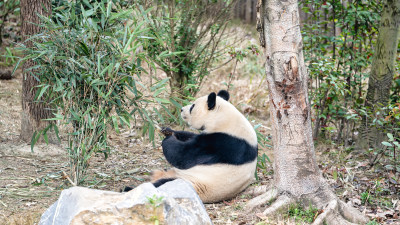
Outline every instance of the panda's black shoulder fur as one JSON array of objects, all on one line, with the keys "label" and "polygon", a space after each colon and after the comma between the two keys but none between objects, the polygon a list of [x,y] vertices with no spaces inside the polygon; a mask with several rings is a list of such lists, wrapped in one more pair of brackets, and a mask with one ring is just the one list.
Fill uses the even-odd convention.
[{"label": "panda's black shoulder fur", "polygon": [[163,152],[168,162],[173,166],[179,169],[188,169],[197,165],[209,165],[221,163],[223,164],[240,165],[253,161],[257,156],[258,147],[249,144],[247,141],[230,135],[225,133],[197,134],[184,131],[174,131],[174,134],[165,138],[162,143]]}]

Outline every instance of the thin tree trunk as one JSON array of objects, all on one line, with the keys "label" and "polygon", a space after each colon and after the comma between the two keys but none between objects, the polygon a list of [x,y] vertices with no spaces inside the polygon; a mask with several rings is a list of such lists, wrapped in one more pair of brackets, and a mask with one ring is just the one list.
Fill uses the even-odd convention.
[{"label": "thin tree trunk", "polygon": [[[26,142],[30,142],[31,139],[34,132],[46,126],[46,122],[41,120],[50,117],[50,112],[44,103],[36,103],[35,100],[36,91],[35,87],[39,84],[32,74],[35,71],[25,71],[35,65],[32,60],[27,60],[23,66],[22,95],[21,131],[20,138]],[[24,43],[27,47],[31,47],[32,43],[29,41],[24,41],[32,35],[39,33],[41,30],[40,26],[35,25],[40,23],[40,19],[37,14],[48,16],[51,14],[51,0],[21,0],[20,4],[21,12],[22,27],[21,32]]]},{"label": "thin tree trunk", "polygon": [[[400,16],[400,0],[387,0],[384,5],[381,18],[378,39],[376,45],[375,52],[368,84],[368,88],[366,97],[365,106],[373,113],[383,107],[387,106],[389,101],[390,91],[395,70],[395,63],[397,52],[397,47],[399,38]],[[358,145],[361,149],[367,149],[370,147],[377,148],[381,147],[381,143],[385,136],[383,131],[370,126],[372,122],[371,118],[364,117],[361,129],[361,138],[359,138]]]},{"label": "thin tree trunk", "polygon": [[289,3],[282,3],[279,1],[266,1],[267,5],[265,14],[266,20],[264,21],[266,42],[265,44],[266,70],[270,100],[271,118],[273,127],[275,180],[275,185],[279,188],[297,196],[317,190],[321,182],[321,177],[315,160],[310,115],[310,109],[308,101],[307,88],[308,75],[304,63],[302,48],[302,41],[298,17],[297,4]]},{"label": "thin tree trunk", "polygon": [[245,19],[246,23],[250,23],[249,24],[252,22],[252,16],[251,18],[252,10],[252,0],[246,0],[245,9],[246,7],[245,12]]},{"label": "thin tree trunk", "polygon": [[[358,211],[348,206],[337,198],[323,178],[316,161],[313,140],[307,89],[308,76],[304,61],[302,49],[302,39],[300,30],[298,6],[297,0],[282,1],[278,0],[259,0],[258,29],[266,60],[266,72],[270,103],[270,113],[274,150],[274,188],[248,202],[247,206],[248,210],[263,204],[267,201],[277,199],[262,213],[266,216],[276,213],[281,209],[294,202],[303,202],[306,206],[313,205],[325,211],[316,218],[317,224],[321,224],[325,221],[329,224],[346,224],[350,221],[357,222],[363,222],[367,220]],[[346,212],[351,212],[349,216]]]}]

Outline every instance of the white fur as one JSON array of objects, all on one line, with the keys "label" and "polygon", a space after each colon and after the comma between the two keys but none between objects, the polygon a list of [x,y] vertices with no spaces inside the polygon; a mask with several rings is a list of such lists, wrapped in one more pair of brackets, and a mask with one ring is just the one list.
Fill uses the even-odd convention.
[{"label": "white fur", "polygon": [[216,165],[199,165],[186,170],[182,170],[174,168],[177,176],[191,182],[203,202],[206,203],[216,202],[232,198],[245,189],[254,179],[254,172],[256,168],[256,159],[254,161],[246,164],[240,165],[214,164]]}]

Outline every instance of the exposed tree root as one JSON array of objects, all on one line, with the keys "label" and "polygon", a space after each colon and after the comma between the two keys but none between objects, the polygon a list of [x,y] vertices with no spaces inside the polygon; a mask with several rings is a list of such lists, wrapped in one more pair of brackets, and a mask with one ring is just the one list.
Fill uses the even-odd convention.
[{"label": "exposed tree root", "polygon": [[296,201],[292,198],[285,195],[280,195],[273,204],[266,209],[263,213],[263,215],[268,216],[273,214],[284,207],[285,207],[295,202]]},{"label": "exposed tree root", "polygon": [[[264,191],[265,193],[258,196],[252,199],[246,204],[246,208],[248,212],[255,208],[259,206],[267,203],[276,198],[278,194],[278,192],[276,188],[273,188],[267,191]],[[267,187],[265,186],[259,186],[262,187]]]},{"label": "exposed tree root", "polygon": [[327,217],[331,216],[337,209],[338,208],[338,204],[336,200],[332,200],[324,210],[314,221],[312,225],[321,225],[325,221]]},{"label": "exposed tree root", "polygon": [[[277,188],[271,188],[264,193],[250,200],[246,206],[246,211],[248,212],[259,206],[263,205],[275,199],[271,206],[267,207],[263,213],[257,215],[261,218],[273,215],[283,208],[297,201],[302,203],[309,202],[315,206],[321,208],[323,211],[314,221],[312,225],[319,225],[326,224],[330,225],[365,224],[368,222],[368,218],[356,209],[340,200],[329,190],[324,188],[323,188],[315,193],[299,198],[295,198],[284,194],[279,195],[279,192]],[[323,202],[329,202],[327,205]],[[258,190],[253,192],[258,193]]]},{"label": "exposed tree root", "polygon": [[351,206],[350,206],[342,201],[339,201],[339,210],[341,214],[346,219],[354,223],[364,223],[364,224],[368,222],[368,219],[362,214],[357,210]]},{"label": "exposed tree root", "polygon": [[270,185],[264,185],[260,186],[253,186],[248,188],[248,189],[243,193],[247,195],[258,196],[262,194],[266,194],[264,193],[268,191],[271,189],[272,189]]}]

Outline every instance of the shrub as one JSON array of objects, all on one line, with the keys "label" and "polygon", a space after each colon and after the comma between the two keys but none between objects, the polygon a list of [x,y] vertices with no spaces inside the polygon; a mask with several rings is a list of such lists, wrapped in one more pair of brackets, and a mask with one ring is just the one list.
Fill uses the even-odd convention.
[{"label": "shrub", "polygon": [[[68,135],[68,149],[73,180],[76,185],[84,180],[85,171],[91,157],[95,153],[102,153],[107,157],[110,152],[110,148],[107,142],[108,127],[113,127],[117,133],[121,125],[130,125],[131,121],[141,117],[143,121],[144,131],[149,133],[150,140],[153,140],[156,123],[153,114],[160,115],[146,109],[147,104],[156,103],[165,108],[162,104],[169,101],[157,97],[163,90],[167,80],[160,81],[153,86],[145,96],[142,90],[147,88],[140,83],[140,76],[146,73],[142,66],[142,62],[146,60],[144,53],[138,51],[146,34],[147,29],[135,20],[133,9],[124,9],[117,3],[110,1],[95,1],[91,3],[84,0],[85,4],[64,2],[63,10],[55,10],[52,18],[43,18],[45,31],[31,38],[34,47],[27,49],[23,49],[27,52],[25,59],[31,58],[37,65],[29,69],[39,82],[36,100],[48,102],[55,114],[53,119],[69,126],[71,130]],[[52,129],[59,133],[55,122],[39,133],[35,133],[32,142],[32,147],[41,135],[47,141],[47,130]],[[128,98],[126,92],[131,92],[132,97]],[[79,8],[80,12],[75,11]]]},{"label": "shrub", "polygon": [[222,55],[228,52],[228,48],[221,46],[222,40],[227,38],[226,28],[231,15],[230,11],[234,5],[236,1],[208,1],[192,0],[164,1],[153,1],[142,14],[144,21],[149,28],[153,38],[152,37],[144,47],[153,62],[160,66],[170,79],[170,83],[173,97],[186,99],[189,96],[194,96],[200,88],[203,80],[210,72],[210,68],[213,62]]}]

